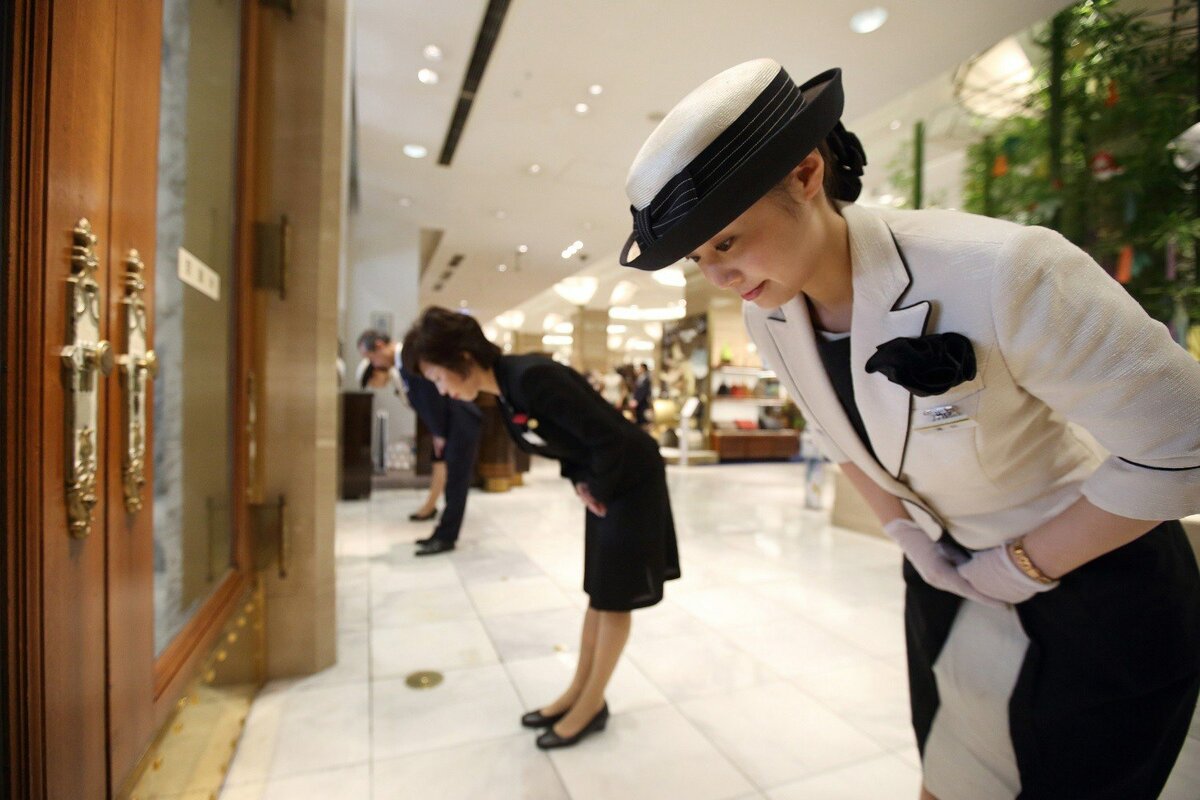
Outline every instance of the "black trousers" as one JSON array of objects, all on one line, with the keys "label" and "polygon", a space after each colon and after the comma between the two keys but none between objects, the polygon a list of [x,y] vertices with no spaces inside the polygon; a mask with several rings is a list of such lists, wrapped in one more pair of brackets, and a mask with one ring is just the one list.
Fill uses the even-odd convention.
[{"label": "black trousers", "polygon": [[[1167,520],[1142,537],[1065,575],[1060,586],[1015,607],[1030,644],[1009,704],[1009,726],[1022,786],[1017,800],[1152,800],[1160,795],[1185,740],[1200,686],[1200,573],[1180,522]],[[932,670],[963,600],[926,584],[906,560],[904,564],[910,693],[914,728],[922,754],[940,701]]]},{"label": "black trousers", "polygon": [[445,491],[445,505],[439,522],[432,535],[435,538],[450,543],[456,542],[464,517],[467,497],[472,480],[481,437],[482,418],[452,403],[449,428],[443,453],[447,471],[447,479]]}]

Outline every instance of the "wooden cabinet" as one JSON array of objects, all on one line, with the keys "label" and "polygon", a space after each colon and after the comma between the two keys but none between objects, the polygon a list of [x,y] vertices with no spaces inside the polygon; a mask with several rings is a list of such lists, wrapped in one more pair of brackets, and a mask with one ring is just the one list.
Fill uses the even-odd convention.
[{"label": "wooden cabinet", "polygon": [[792,430],[763,430],[745,431],[717,430],[711,434],[711,446],[718,454],[721,461],[748,460],[787,460],[798,454],[800,439],[799,432]]}]

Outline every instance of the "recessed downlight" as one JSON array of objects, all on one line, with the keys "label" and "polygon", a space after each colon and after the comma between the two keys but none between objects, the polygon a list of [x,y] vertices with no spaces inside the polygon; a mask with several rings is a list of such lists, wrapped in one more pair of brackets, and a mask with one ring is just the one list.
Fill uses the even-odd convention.
[{"label": "recessed downlight", "polygon": [[592,84],[588,90],[591,95],[595,96],[600,95],[603,91],[603,86],[599,84]]},{"label": "recessed downlight", "polygon": [[851,17],[850,26],[855,33],[865,34],[874,32],[884,25],[888,18],[888,11],[882,7],[871,7],[857,12]]},{"label": "recessed downlight", "polygon": [[440,61],[443,55],[441,49],[437,45],[431,44],[424,47],[423,52],[423,56],[430,61]]},{"label": "recessed downlight", "polygon": [[508,267],[505,263],[501,263],[497,265],[497,272],[503,273],[507,271]]},{"label": "recessed downlight", "polygon": [[579,115],[585,115],[589,112],[590,108],[587,103],[580,102],[580,103],[575,104],[574,109],[575,113]]},{"label": "recessed downlight", "polygon": [[517,247],[517,252],[523,254],[527,253],[529,249],[527,245],[522,244]]},{"label": "recessed downlight", "polygon": [[533,163],[529,165],[528,170],[529,173],[535,175],[540,173],[542,169],[541,165],[537,163]]},{"label": "recessed downlight", "polygon": [[429,85],[437,84],[439,80],[439,76],[437,72],[428,68],[422,68],[417,75],[419,81],[424,84]]},{"label": "recessed downlight", "polygon": [[402,149],[405,156],[416,159],[424,158],[428,153],[427,147],[417,144],[405,144]]},{"label": "recessed downlight", "polygon": [[894,131],[899,130],[902,124],[900,120],[896,119],[891,122],[889,126],[890,130]]}]

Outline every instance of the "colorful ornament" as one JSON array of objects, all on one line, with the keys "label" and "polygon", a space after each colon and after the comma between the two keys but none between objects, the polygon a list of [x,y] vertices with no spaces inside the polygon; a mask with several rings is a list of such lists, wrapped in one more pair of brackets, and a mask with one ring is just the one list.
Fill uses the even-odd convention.
[{"label": "colorful ornament", "polygon": [[1003,177],[1008,173],[1009,165],[1007,154],[1002,153],[996,156],[992,168],[992,176],[998,178]]},{"label": "colorful ornament", "polygon": [[1107,92],[1105,100],[1105,105],[1110,108],[1114,107],[1119,101],[1119,94],[1116,81],[1109,79],[1107,86]]},{"label": "colorful ornament", "polygon": [[1132,225],[1137,215],[1138,205],[1136,195],[1132,192],[1126,192],[1124,200],[1123,213],[1124,222],[1128,225]]},{"label": "colorful ornament", "polygon": [[1182,346],[1186,347],[1188,343],[1188,337],[1190,329],[1190,319],[1182,299],[1177,297],[1175,303],[1174,313],[1169,328],[1171,329],[1172,337],[1178,343]]},{"label": "colorful ornament", "polygon": [[1120,283],[1124,285],[1129,283],[1132,279],[1132,268],[1134,253],[1132,246],[1128,245],[1121,248],[1114,277]]},{"label": "colorful ornament", "polygon": [[1124,168],[1118,165],[1115,159],[1109,151],[1099,151],[1089,159],[1089,166],[1093,175],[1097,180],[1105,181],[1124,172]]}]

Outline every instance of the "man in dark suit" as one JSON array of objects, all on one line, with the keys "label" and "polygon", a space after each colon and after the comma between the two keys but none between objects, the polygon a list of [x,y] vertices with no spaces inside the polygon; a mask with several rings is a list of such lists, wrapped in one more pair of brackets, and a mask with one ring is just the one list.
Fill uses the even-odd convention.
[{"label": "man in dark suit", "polygon": [[635,418],[638,425],[645,427],[651,423],[652,397],[652,386],[648,366],[642,361],[637,367],[633,398],[635,406]]},{"label": "man in dark suit", "polygon": [[424,556],[454,550],[465,513],[465,507],[479,446],[483,415],[475,404],[455,400],[442,396],[433,384],[422,376],[406,371],[400,363],[400,347],[386,335],[374,330],[367,330],[359,337],[358,346],[360,352],[376,370],[389,370],[398,376],[410,406],[433,435],[435,461],[445,460],[446,470],[445,505],[439,523],[429,537],[417,540],[416,556]]}]

